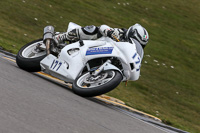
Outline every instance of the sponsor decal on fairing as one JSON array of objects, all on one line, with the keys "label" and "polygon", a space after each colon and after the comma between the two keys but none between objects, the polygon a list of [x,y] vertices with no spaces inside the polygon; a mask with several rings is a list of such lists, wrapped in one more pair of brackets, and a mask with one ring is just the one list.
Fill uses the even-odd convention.
[{"label": "sponsor decal on fairing", "polygon": [[113,50],[113,47],[100,47],[96,48],[89,48],[86,53],[86,57],[87,55],[91,55],[104,54],[111,54]]}]

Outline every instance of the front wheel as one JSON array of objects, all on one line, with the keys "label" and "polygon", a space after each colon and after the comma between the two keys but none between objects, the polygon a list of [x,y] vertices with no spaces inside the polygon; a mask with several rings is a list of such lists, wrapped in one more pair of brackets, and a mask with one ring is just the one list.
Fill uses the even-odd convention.
[{"label": "front wheel", "polygon": [[84,97],[90,97],[100,95],[108,92],[112,90],[118,86],[122,79],[122,76],[120,72],[113,70],[107,70],[102,72],[96,76],[91,75],[90,72],[85,73],[78,77],[74,82],[72,86],[72,90],[77,94]]},{"label": "front wheel", "polygon": [[30,72],[34,72],[41,71],[40,62],[44,57],[46,57],[47,53],[46,55],[46,50],[39,49],[40,44],[41,45],[44,45],[42,40],[44,39],[39,39],[34,41],[33,41],[27,44],[20,49],[16,57],[16,62],[18,66],[22,69]]}]

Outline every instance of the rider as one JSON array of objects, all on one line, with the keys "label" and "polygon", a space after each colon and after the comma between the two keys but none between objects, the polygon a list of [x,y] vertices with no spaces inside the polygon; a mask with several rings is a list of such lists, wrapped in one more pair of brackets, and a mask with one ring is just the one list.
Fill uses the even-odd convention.
[{"label": "rider", "polygon": [[136,48],[138,53],[140,56],[141,60],[142,60],[144,52],[143,50],[147,43],[148,43],[149,37],[147,30],[139,24],[137,22],[135,25],[131,26],[127,29],[123,28],[122,29],[118,28],[112,28],[106,25],[102,25],[98,27],[93,25],[84,27],[76,28],[68,32],[62,33],[60,33],[54,36],[54,39],[57,44],[63,43],[65,41],[69,41],[74,42],[80,40],[94,40],[99,38],[103,36],[108,37],[109,37],[115,41],[119,41],[133,43],[133,41],[136,45]]}]

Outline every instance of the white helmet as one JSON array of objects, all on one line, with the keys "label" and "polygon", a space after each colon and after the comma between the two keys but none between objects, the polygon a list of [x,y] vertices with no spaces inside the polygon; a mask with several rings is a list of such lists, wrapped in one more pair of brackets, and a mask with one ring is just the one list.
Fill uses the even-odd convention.
[{"label": "white helmet", "polygon": [[138,41],[142,46],[144,48],[148,42],[149,38],[149,36],[147,30],[139,24],[136,24],[132,26],[127,30],[126,35],[126,37],[130,43],[131,41],[132,43],[132,39],[134,39]]}]

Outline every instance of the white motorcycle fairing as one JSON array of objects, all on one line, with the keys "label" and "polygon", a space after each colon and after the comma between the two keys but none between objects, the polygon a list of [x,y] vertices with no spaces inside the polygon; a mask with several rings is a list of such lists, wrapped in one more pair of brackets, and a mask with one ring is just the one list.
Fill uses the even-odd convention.
[{"label": "white motorcycle fairing", "polygon": [[127,42],[116,42],[112,41],[112,39],[104,37],[103,38],[93,41],[95,40],[84,40],[82,44],[82,42],[76,42],[72,44],[68,45],[65,46],[57,57],[51,54],[44,58],[40,63],[41,67],[44,72],[60,79],[67,82],[72,82],[79,76],[86,65],[88,61],[93,60],[91,59],[110,57],[115,57],[119,59],[123,67],[123,69],[121,70],[113,65],[106,69],[114,69],[120,72],[123,76],[123,80],[133,80],[133,81],[138,79],[140,74],[140,69],[141,61],[140,57],[137,53],[136,49],[135,44],[131,44]]}]

